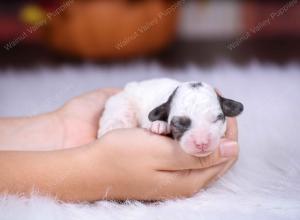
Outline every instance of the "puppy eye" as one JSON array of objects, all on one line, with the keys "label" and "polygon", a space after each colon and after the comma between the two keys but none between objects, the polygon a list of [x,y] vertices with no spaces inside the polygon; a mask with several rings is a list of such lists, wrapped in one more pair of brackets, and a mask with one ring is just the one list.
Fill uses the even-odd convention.
[{"label": "puppy eye", "polygon": [[191,120],[187,117],[174,117],[171,121],[171,125],[179,128],[188,128],[191,124]]},{"label": "puppy eye", "polygon": [[217,117],[214,122],[215,123],[222,120],[223,122],[225,118],[224,114],[220,113]]}]

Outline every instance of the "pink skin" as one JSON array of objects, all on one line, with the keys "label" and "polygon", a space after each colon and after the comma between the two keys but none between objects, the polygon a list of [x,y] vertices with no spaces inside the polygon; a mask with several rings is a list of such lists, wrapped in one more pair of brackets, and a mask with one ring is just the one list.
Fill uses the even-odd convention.
[{"label": "pink skin", "polygon": [[186,132],[181,139],[181,145],[183,149],[186,153],[191,154],[197,156],[206,156],[210,154],[215,150],[217,145],[219,141],[217,137],[213,137],[212,133],[204,129],[193,129],[191,130]]},{"label": "pink skin", "polygon": [[167,123],[163,121],[155,121],[151,123],[149,130],[154,133],[158,134],[162,134],[164,135],[170,133],[170,131],[169,127]]},{"label": "pink skin", "polygon": [[[219,143],[219,138],[210,131],[208,129],[200,128],[195,128],[185,132],[180,141],[180,144],[183,150],[187,153],[195,156],[202,157],[206,156],[212,153],[216,148],[216,147]],[[155,121],[151,123],[149,130],[154,133],[162,135],[170,133],[170,129],[167,123],[163,121]]]}]

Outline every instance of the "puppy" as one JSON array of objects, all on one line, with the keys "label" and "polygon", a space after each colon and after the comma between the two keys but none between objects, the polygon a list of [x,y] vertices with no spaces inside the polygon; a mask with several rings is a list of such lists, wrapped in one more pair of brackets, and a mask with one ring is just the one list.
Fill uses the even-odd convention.
[{"label": "puppy", "polygon": [[107,101],[103,115],[99,122],[98,138],[110,131],[114,129],[139,127],[147,129],[154,133],[164,135],[169,135],[179,142],[183,150],[187,153],[199,157],[208,155],[215,150],[226,129],[226,117],[234,117],[240,114],[243,110],[243,106],[241,103],[222,97],[215,92],[214,88],[207,84],[202,82],[181,82],[170,79],[155,79],[138,82],[134,82],[127,84],[122,92],[112,97]]}]

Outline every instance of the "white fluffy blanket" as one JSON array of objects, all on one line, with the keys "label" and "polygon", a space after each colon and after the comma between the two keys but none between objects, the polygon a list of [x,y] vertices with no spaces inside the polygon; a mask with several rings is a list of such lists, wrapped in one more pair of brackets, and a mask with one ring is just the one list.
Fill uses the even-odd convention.
[{"label": "white fluffy blanket", "polygon": [[17,115],[30,115],[54,109],[68,99],[80,93],[100,87],[117,86],[122,86],[128,81],[157,77],[172,77],[182,80],[199,80],[208,82],[219,88],[225,96],[239,100],[244,103],[245,111],[239,119],[241,153],[239,160],[234,167],[220,180],[210,188],[189,199],[169,201],[158,204],[145,204],[138,202],[127,202],[123,204],[119,204],[112,202],[102,201],[92,204],[62,204],[51,199],[34,196],[28,199],[14,196],[0,196],[0,219],[5,220],[64,219],[62,220],[123,219],[133,220],[138,219],[185,219],[223,219],[273,219],[300,219],[300,95],[300,67],[297,63],[282,67],[253,63],[243,69],[223,62],[211,69],[203,69],[193,66],[182,69],[170,70],[165,69],[155,64],[144,64],[138,63],[125,66],[99,67],[88,65],[79,67],[47,68],[42,67],[28,70],[21,70],[7,69],[0,72],[0,116]]}]

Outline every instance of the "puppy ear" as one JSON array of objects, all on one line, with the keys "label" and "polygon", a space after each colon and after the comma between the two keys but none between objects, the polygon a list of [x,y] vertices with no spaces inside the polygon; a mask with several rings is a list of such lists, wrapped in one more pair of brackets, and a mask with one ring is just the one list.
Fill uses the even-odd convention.
[{"label": "puppy ear", "polygon": [[174,97],[177,90],[177,87],[169,97],[167,101],[167,102],[164,103],[155,108],[149,113],[148,118],[151,121],[158,121],[156,120],[164,121],[168,121],[169,114],[171,106],[171,104],[173,97]]},{"label": "puppy ear", "polygon": [[155,108],[149,113],[148,117],[150,121],[156,121],[158,120],[163,121],[167,121],[168,119],[170,108],[170,106],[168,102],[165,103]]},{"label": "puppy ear", "polygon": [[242,103],[229,99],[227,99],[223,97],[219,96],[219,101],[223,112],[225,116],[232,117],[238,116],[242,112],[244,108]]}]

